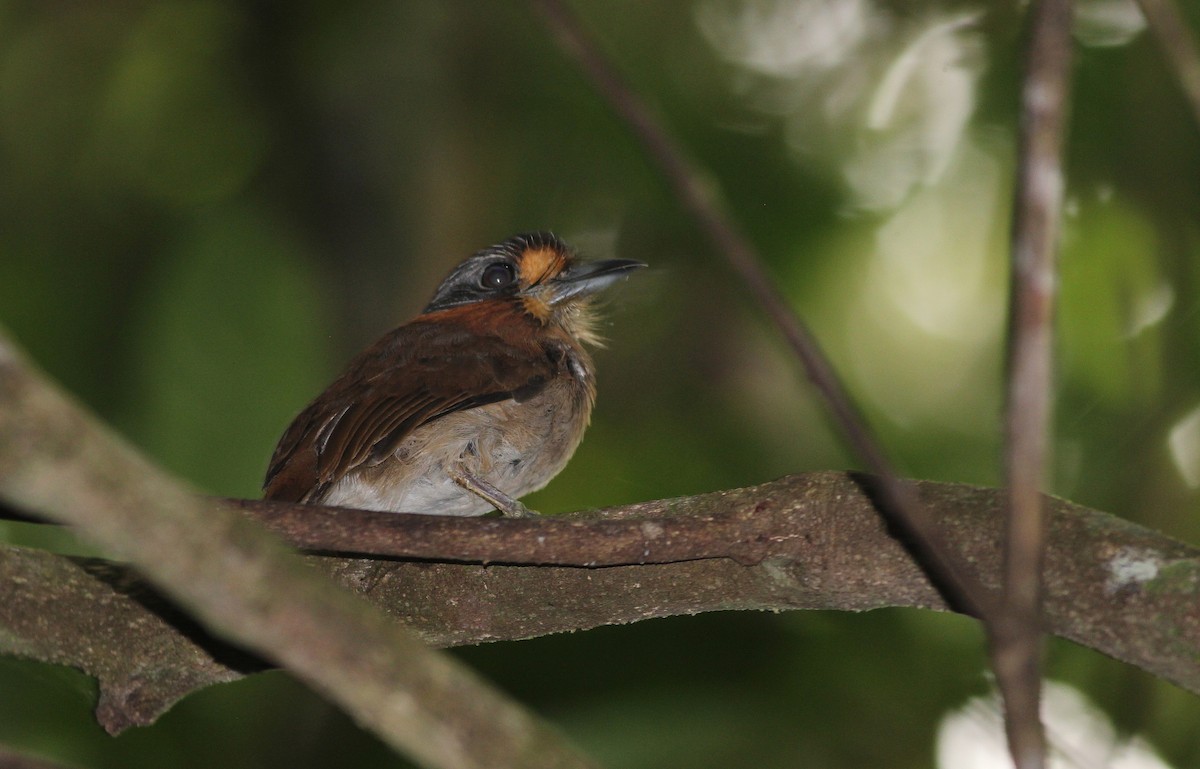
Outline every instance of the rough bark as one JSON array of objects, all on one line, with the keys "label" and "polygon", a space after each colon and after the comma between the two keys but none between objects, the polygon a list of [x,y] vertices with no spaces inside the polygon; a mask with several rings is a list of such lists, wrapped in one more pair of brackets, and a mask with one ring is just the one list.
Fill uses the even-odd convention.
[{"label": "rough bark", "polygon": [[[420,561],[357,557],[307,556],[307,561],[399,619],[433,645],[446,646],[524,638],[665,616],[720,610],[828,609],[858,611],[889,606],[947,608],[905,545],[891,534],[872,501],[869,478],[831,472],[786,477],[760,486],[592,512],[564,520],[517,521],[394,516],[392,550],[407,550]],[[118,565],[14,548],[1,548],[0,583],[10,586],[10,599],[0,603],[0,652],[73,666],[99,678],[101,697],[97,715],[110,731],[149,722],[189,691],[257,669],[255,659],[207,636]],[[1048,547],[1045,570],[1047,631],[1141,668],[1200,695],[1200,550],[1104,513],[1048,497]],[[1000,490],[941,483],[918,483],[918,492],[951,544],[991,590],[999,588],[1003,497]],[[626,523],[643,533],[639,551],[607,549],[601,533]],[[598,567],[496,564],[521,558],[538,563],[578,559],[590,538],[594,562],[634,561],[630,565]],[[638,563],[671,546],[677,559],[702,551],[704,557],[665,563]],[[280,507],[238,502],[252,515],[278,520]],[[298,508],[302,517],[322,514],[312,508]]]}]

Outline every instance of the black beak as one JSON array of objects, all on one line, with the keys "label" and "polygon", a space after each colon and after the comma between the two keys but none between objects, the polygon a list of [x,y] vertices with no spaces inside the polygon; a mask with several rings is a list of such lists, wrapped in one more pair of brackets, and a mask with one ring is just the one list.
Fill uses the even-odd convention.
[{"label": "black beak", "polygon": [[627,259],[613,259],[573,263],[565,268],[547,284],[553,291],[548,303],[557,304],[570,299],[582,297],[597,293],[626,277],[633,271],[648,266],[643,262]]}]

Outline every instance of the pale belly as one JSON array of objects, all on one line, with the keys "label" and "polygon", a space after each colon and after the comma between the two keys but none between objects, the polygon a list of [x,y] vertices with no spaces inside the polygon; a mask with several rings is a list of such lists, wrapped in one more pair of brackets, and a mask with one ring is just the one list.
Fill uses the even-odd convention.
[{"label": "pale belly", "polygon": [[418,429],[381,462],[349,473],[330,488],[319,502],[323,504],[372,510],[465,516],[482,515],[495,508],[454,481],[449,472],[457,467],[487,481],[512,498],[518,498],[544,487],[566,464],[580,442],[589,417],[591,405],[589,395],[580,383],[563,379],[524,403],[508,401],[450,414]]}]

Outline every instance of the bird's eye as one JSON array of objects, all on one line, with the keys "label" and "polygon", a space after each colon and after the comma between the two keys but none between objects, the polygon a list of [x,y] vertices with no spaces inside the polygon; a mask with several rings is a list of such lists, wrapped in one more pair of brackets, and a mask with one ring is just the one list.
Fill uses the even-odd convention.
[{"label": "bird's eye", "polygon": [[481,286],[486,289],[498,289],[506,287],[514,281],[515,277],[515,273],[514,268],[510,264],[503,262],[499,262],[490,265],[484,269],[480,281]]}]

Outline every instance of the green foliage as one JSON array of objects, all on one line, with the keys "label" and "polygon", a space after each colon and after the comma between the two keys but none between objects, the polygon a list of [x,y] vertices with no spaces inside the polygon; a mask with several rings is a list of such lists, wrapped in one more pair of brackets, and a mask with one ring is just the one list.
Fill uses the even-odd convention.
[{"label": "green foliage", "polygon": [[1158,325],[1174,303],[1174,292],[1157,257],[1162,252],[1151,222],[1120,199],[1105,202],[1089,201],[1069,221],[1061,268],[1060,344],[1062,361],[1072,383],[1088,391],[1104,406],[1121,408],[1131,405],[1144,405],[1160,394],[1163,386],[1163,339]]},{"label": "green foliage", "polygon": [[[574,462],[529,505],[550,512],[730,487],[852,463],[796,366],[629,138],[523,5],[357,2],[339,4],[150,0],[134,3],[0,3],[0,320],[47,370],[159,462],[212,494],[255,496],[277,434],[351,354],[420,306],[443,273],[468,252],[521,230],[549,227],[596,256],[612,250],[653,265],[613,297],[594,423]],[[756,46],[740,8],[790,7],[785,3],[672,2],[577,4],[611,53],[713,179],[833,358],[905,473],[934,479],[997,483],[1018,20],[992,8],[977,27],[962,21],[960,3],[904,15],[862,3],[876,15],[803,49],[820,18],[770,19]],[[911,612],[711,615],[465,650],[459,653],[615,767],[929,767],[938,718],[985,688],[979,633],[970,620]],[[1135,32],[1114,45],[1080,49],[1062,271],[1056,492],[1191,540],[1200,537],[1194,462],[1168,439],[1197,405],[1200,171],[1195,128],[1149,39]],[[0,741],[87,766],[400,766],[370,737],[283,674],[266,674],[192,695],[156,725],[111,740],[89,721],[81,677],[41,665],[0,659]],[[1177,767],[1200,763],[1196,698],[1064,642],[1049,644],[1049,674],[1079,685],[1126,729],[1142,731]],[[29,531],[5,526],[0,535],[29,542]],[[794,18],[827,5],[799,2]]]},{"label": "green foliage", "polygon": [[132,349],[138,368],[133,371],[130,413],[122,421],[145,449],[167,467],[207,489],[231,496],[257,496],[271,448],[291,417],[321,387],[328,368],[328,323],[315,272],[301,242],[284,226],[247,210],[220,211],[187,229],[147,280],[145,301],[134,315]]}]

